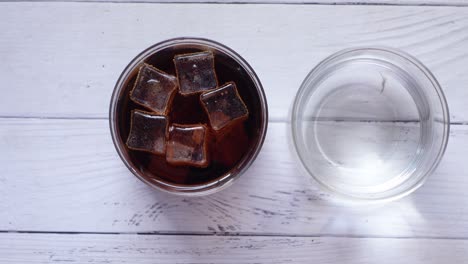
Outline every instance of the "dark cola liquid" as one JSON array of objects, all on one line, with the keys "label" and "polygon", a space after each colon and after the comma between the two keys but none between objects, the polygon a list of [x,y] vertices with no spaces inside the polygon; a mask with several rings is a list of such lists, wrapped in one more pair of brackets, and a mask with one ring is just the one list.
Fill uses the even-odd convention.
[{"label": "dark cola liquid", "polygon": [[[209,149],[210,165],[206,168],[198,168],[187,166],[173,166],[167,163],[165,157],[137,151],[127,150],[134,165],[142,171],[149,180],[160,180],[172,183],[190,185],[203,184],[217,179],[230,171],[237,166],[244,156],[246,156],[260,136],[261,119],[261,105],[259,96],[254,83],[245,70],[232,58],[218,50],[211,50],[215,55],[215,68],[220,86],[229,81],[233,81],[237,84],[238,92],[250,111],[248,119],[235,125],[221,136],[210,132],[208,145]],[[178,93],[174,99],[169,117],[170,123],[187,124],[209,123],[208,117],[200,104],[199,95],[183,96]],[[129,100],[129,92],[133,87],[138,69],[134,69],[132,74],[126,82],[125,90],[118,104],[118,125],[122,141],[124,145],[129,133],[131,110],[136,109],[145,109]],[[157,52],[144,61],[170,74],[176,75],[173,59],[176,54],[192,53],[207,50],[203,47],[187,46],[176,46]]]}]

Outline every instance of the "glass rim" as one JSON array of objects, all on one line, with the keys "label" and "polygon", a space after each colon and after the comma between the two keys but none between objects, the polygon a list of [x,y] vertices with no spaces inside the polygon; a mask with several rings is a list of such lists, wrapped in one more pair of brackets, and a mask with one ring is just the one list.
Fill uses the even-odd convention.
[{"label": "glass rim", "polygon": [[[265,93],[262,85],[258,77],[250,64],[236,52],[223,44],[209,39],[196,37],[178,37],[161,41],[152,45],[141,52],[129,62],[120,75],[114,87],[111,97],[109,108],[109,123],[112,140],[118,154],[120,158],[127,168],[140,180],[155,189],[173,194],[185,196],[202,196],[211,194],[221,190],[229,186],[245,172],[251,165],[257,157],[263,145],[266,135],[268,124],[268,108]],[[231,170],[215,179],[205,183],[192,185],[183,185],[155,179],[151,181],[144,177],[140,171],[126,158],[124,146],[120,143],[118,127],[116,125],[118,99],[119,99],[125,83],[131,73],[135,70],[138,65],[150,56],[155,53],[169,47],[179,45],[192,45],[190,44],[216,49],[227,55],[238,63],[246,72],[254,84],[258,94],[261,106],[260,127],[259,136],[254,145]]]},{"label": "glass rim", "polygon": [[[393,201],[403,197],[413,192],[421,186],[433,172],[440,162],[446,150],[450,131],[450,118],[448,106],[446,98],[440,85],[430,70],[421,62],[413,56],[405,52],[398,49],[382,46],[376,46],[374,47],[359,47],[343,49],[328,56],[315,66],[307,75],[301,84],[294,99],[291,114],[291,128],[292,140],[295,152],[300,161],[300,165],[305,169],[308,175],[318,183],[320,187],[332,193],[338,197],[351,201],[378,202],[382,202]],[[438,151],[434,161],[421,178],[410,187],[396,194],[384,197],[367,197],[357,196],[342,192],[333,187],[318,177],[309,169],[305,160],[307,155],[299,150],[303,148],[299,134],[298,128],[301,121],[298,119],[299,111],[305,102],[304,94],[310,90],[312,95],[317,86],[308,86],[309,82],[320,76],[320,72],[325,69],[334,60],[359,51],[368,52],[377,52],[389,53],[405,60],[417,68],[429,80],[437,94],[441,105],[443,120],[440,120],[444,125],[442,144],[438,147]]]}]

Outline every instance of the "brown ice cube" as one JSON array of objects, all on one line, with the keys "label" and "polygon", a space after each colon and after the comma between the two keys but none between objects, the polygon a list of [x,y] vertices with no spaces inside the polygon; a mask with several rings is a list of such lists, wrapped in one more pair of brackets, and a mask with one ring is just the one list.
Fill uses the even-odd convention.
[{"label": "brown ice cube", "polygon": [[209,51],[194,53],[177,55],[174,57],[174,61],[179,85],[179,90],[182,95],[187,95],[210,90],[216,88],[218,84],[214,66],[214,54]]},{"label": "brown ice cube", "polygon": [[129,149],[144,151],[156,154],[164,154],[166,147],[166,138],[168,123],[167,118],[164,116],[138,110],[132,111],[130,132],[126,143]]},{"label": "brown ice cube", "polygon": [[206,92],[200,95],[201,102],[209,118],[211,127],[216,131],[218,131],[233,124],[237,121],[243,120],[247,118],[249,113],[245,104],[242,100],[237,90],[236,84],[233,82],[229,82],[223,86],[212,91]]},{"label": "brown ice cube", "polygon": [[171,102],[177,90],[177,78],[162,71],[150,65],[145,63],[140,68],[134,87],[130,93],[130,97],[132,101],[143,106],[160,115],[167,115],[168,111],[169,111]]},{"label": "brown ice cube", "polygon": [[197,167],[207,167],[209,164],[207,146],[207,139],[208,131],[206,126],[202,124],[192,125],[187,125],[173,124],[169,129],[169,138],[167,144],[166,158],[167,162],[173,165],[185,165]]}]

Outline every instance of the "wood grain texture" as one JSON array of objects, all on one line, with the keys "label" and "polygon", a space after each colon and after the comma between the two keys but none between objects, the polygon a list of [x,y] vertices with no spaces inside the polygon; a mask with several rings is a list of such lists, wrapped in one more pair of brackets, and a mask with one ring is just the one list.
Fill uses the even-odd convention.
[{"label": "wood grain texture", "polygon": [[463,122],[468,120],[466,105],[468,91],[464,85],[468,80],[465,70],[468,60],[468,9],[457,7],[352,6],[302,5],[236,5],[95,3],[0,3],[0,31],[2,35],[0,42],[0,75],[4,95],[0,99],[0,116],[31,116],[101,118],[106,118],[111,93],[118,76],[131,58],[150,45],[169,38],[181,36],[196,36],[209,38],[224,43],[240,53],[256,70],[265,87],[272,121],[286,120],[294,96],[305,75],[321,60],[332,53],[345,48],[370,45],[382,45],[400,48],[416,56],[432,70],[444,89],[450,106],[452,121]]},{"label": "wood grain texture", "polygon": [[264,264],[307,263],[342,263],[353,264],[376,263],[385,264],[402,263],[413,264],[458,263],[464,263],[468,257],[468,241],[464,240],[424,239],[389,239],[367,238],[334,238],[314,237],[310,238],[294,237],[228,237],[206,236],[168,236],[146,235],[78,235],[34,234],[5,234],[0,234],[0,263],[130,263],[134,264],[147,263],[251,263]]},{"label": "wood grain texture", "polygon": [[433,237],[468,238],[468,200],[465,193],[468,188],[467,165],[465,152],[468,147],[468,126],[453,126],[447,152],[440,166],[424,186],[412,195],[397,202],[379,206],[344,206],[332,201],[329,194],[318,190],[316,185],[302,174],[288,145],[283,139],[287,136],[287,123],[271,123],[264,146],[256,162],[233,186],[214,195],[198,198],[184,198],[155,191],[137,180],[124,166],[117,156],[110,138],[107,120],[4,119],[0,119],[0,166],[2,170],[0,177],[0,230],[64,231],[83,232],[139,232],[212,234],[216,233],[249,234],[369,236],[376,237]]}]

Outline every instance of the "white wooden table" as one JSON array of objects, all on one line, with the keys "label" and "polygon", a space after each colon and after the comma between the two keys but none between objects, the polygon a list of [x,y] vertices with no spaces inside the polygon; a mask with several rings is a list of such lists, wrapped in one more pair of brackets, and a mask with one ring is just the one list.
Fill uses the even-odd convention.
[{"label": "white wooden table", "polygon": [[[468,0],[361,0],[357,5],[351,0],[313,0],[306,4],[209,4],[90,2],[1,2],[0,8],[0,263],[341,263],[468,263]],[[299,172],[290,148],[284,142],[288,132],[288,112],[297,89],[308,71],[326,56],[343,48],[363,45],[382,45],[400,48],[416,56],[431,69],[441,83],[449,103],[452,125],[448,148],[440,166],[424,186],[409,197],[383,206],[360,208],[340,206],[329,202],[329,196]],[[256,70],[266,90],[270,113],[268,136],[258,159],[245,175],[231,187],[212,196],[191,199],[173,196],[152,190],[139,181],[124,167],[112,145],[107,120],[110,96],[119,74],[130,60],[143,49],[159,41],[178,36],[196,36],[214,39],[238,51]]]}]

